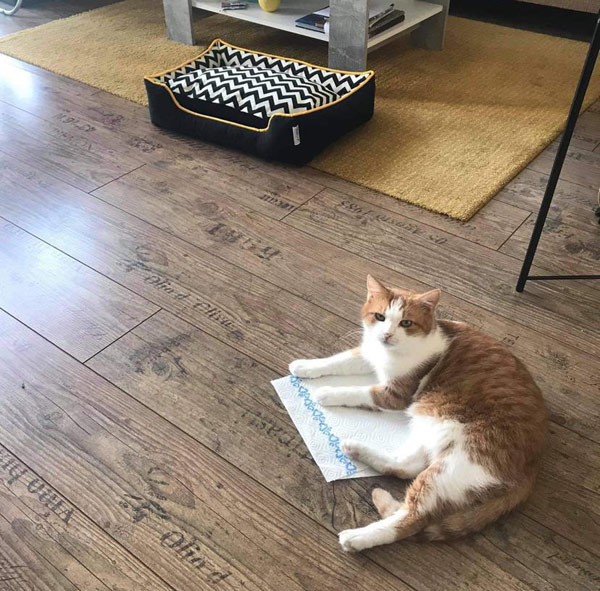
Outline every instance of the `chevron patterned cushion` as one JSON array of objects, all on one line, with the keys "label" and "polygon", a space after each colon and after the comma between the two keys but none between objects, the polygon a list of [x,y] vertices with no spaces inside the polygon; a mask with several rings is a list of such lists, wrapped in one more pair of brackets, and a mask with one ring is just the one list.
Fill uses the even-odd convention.
[{"label": "chevron patterned cushion", "polygon": [[304,63],[249,51],[218,41],[206,52],[198,58],[176,69],[163,74],[157,79],[168,85],[181,104],[191,110],[253,126],[262,126],[264,121],[276,113],[294,114],[333,103],[363,83],[365,79],[365,73],[351,74],[327,70]]},{"label": "chevron patterned cushion", "polygon": [[220,104],[254,116],[266,119],[276,113],[297,113],[326,105],[340,98],[337,92],[315,80],[311,80],[302,76],[258,66],[223,66],[196,70],[167,81],[173,92],[184,95],[189,98]]}]

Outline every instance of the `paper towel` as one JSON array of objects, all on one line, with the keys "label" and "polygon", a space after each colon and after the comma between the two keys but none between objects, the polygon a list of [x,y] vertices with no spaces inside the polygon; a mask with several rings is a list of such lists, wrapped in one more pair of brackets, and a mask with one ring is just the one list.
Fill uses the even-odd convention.
[{"label": "paper towel", "polygon": [[337,376],[306,380],[291,375],[271,382],[327,482],[340,479],[374,476],[378,474],[375,470],[360,463],[349,459],[342,451],[340,445],[346,438],[360,441],[389,452],[396,452],[408,437],[409,419],[403,411],[372,411],[364,409],[339,407],[321,407],[314,399],[312,393],[319,386],[362,386],[376,383],[376,376]]}]

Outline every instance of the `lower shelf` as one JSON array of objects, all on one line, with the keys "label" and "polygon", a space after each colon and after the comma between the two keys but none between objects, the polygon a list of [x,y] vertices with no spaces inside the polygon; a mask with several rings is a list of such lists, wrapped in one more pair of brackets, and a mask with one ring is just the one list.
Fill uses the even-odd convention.
[{"label": "lower shelf", "polygon": [[[222,0],[192,0],[192,5],[197,8],[235,18],[327,42],[328,42],[328,34],[300,28],[295,25],[295,19],[325,7],[328,0],[282,0],[280,8],[275,12],[269,13],[262,10],[258,4],[250,2],[246,10],[222,11],[220,7]],[[373,48],[404,32],[411,30],[427,19],[441,12],[444,8],[439,4],[418,0],[395,0],[395,8],[405,11],[405,20],[397,25],[368,40],[368,48]]]}]

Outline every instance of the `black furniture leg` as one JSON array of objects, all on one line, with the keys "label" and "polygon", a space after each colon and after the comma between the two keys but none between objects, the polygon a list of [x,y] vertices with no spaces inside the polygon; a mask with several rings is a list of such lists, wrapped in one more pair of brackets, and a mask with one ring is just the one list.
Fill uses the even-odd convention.
[{"label": "black furniture leg", "polygon": [[541,276],[530,276],[529,273],[552,201],[566,155],[597,58],[600,48],[600,13],[599,11],[594,32],[583,68],[571,106],[564,133],[560,141],[543,198],[525,257],[516,287],[516,292],[522,292],[528,280],[582,279],[600,279],[600,275],[589,275]]}]

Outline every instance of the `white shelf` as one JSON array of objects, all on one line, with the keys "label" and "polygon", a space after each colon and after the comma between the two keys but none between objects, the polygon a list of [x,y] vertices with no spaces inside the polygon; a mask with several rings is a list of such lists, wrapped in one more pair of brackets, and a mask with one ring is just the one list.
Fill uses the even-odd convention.
[{"label": "white shelf", "polygon": [[[290,32],[323,41],[328,42],[328,34],[322,33],[301,28],[295,25],[295,20],[300,17],[323,8],[327,4],[327,0],[282,0],[280,8],[276,12],[270,13],[263,11],[257,3],[250,2],[247,9],[228,11],[222,11],[220,7],[221,0],[192,0],[192,5],[200,9]],[[376,36],[369,39],[367,48],[373,48],[395,36],[405,31],[413,29],[425,20],[437,14],[443,10],[442,5],[418,0],[394,0],[395,8],[405,11],[405,20]]]}]

